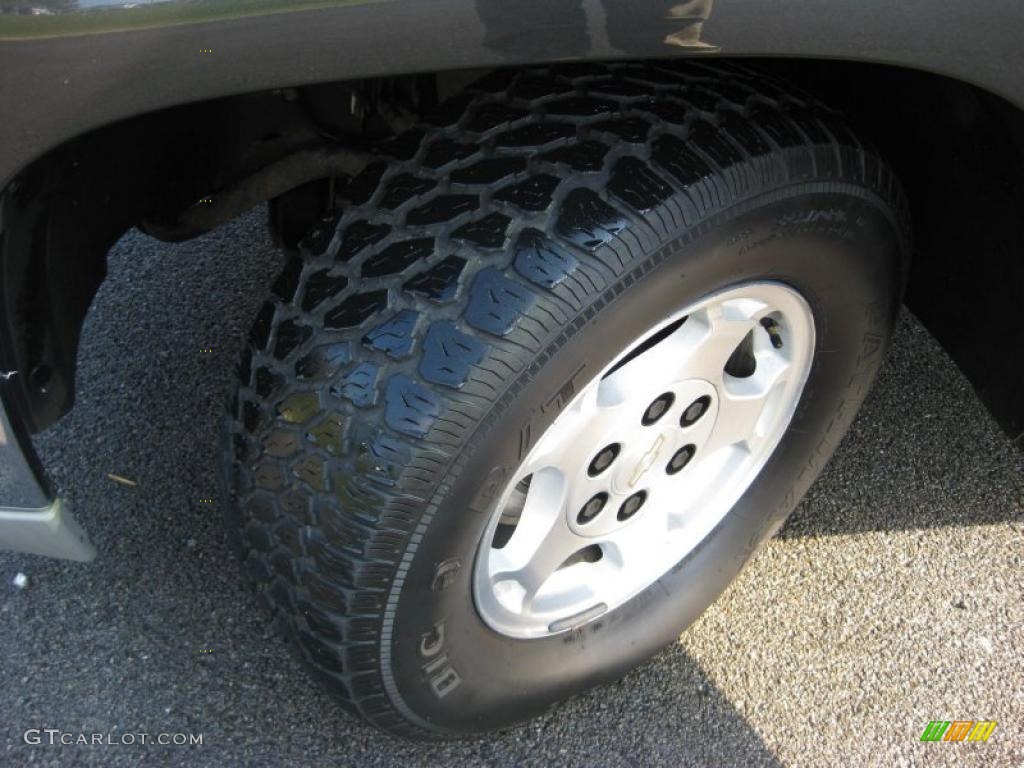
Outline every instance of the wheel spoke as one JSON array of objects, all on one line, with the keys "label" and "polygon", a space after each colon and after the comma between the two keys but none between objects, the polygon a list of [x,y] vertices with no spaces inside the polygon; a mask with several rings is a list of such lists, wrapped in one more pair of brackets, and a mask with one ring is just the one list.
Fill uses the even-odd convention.
[{"label": "wheel spoke", "polygon": [[649,515],[640,515],[634,523],[622,529],[602,543],[602,548],[608,553],[607,558],[619,572],[627,569],[642,567],[644,562],[648,562],[655,553],[656,548],[664,542],[668,529],[669,516]]},{"label": "wheel spoke", "polygon": [[[584,546],[568,528],[564,527],[558,534],[548,536],[526,563],[512,570],[500,570],[494,574],[493,581],[496,585],[510,581],[515,583],[521,601],[519,609],[525,613],[531,612],[531,606],[541,588],[548,580],[569,557]],[[501,559],[495,565],[501,569]]]},{"label": "wheel spoke", "polygon": [[740,299],[713,305],[693,315],[688,322],[693,330],[693,339],[686,366],[687,374],[718,384],[721,380],[725,366],[736,349],[757,326],[756,316],[765,310],[765,305],[760,301]]},{"label": "wheel spoke", "polygon": [[599,387],[598,402],[603,407],[615,406],[636,397],[638,393],[648,391],[660,383],[673,380],[683,373],[696,339],[705,334],[703,330],[693,328],[689,318],[681,326],[651,347],[632,358],[601,380]]},{"label": "wheel spoke", "polygon": [[[544,583],[567,558],[584,545],[568,527],[565,516],[566,483],[563,475],[555,469],[537,471],[533,476],[523,509],[515,530],[505,547],[491,551],[492,582],[496,585],[502,582],[514,582],[519,586],[516,590],[522,601],[522,609],[526,609]],[[511,592],[506,584],[505,591]]]},{"label": "wheel spoke", "polygon": [[765,412],[773,405],[777,390],[786,383],[791,366],[785,356],[773,351],[764,351],[757,355],[757,368],[753,375],[745,379],[727,378],[725,385],[720,390],[718,418],[704,450],[709,453],[725,446],[746,443],[748,448],[754,448],[766,436],[766,420],[771,414]]}]

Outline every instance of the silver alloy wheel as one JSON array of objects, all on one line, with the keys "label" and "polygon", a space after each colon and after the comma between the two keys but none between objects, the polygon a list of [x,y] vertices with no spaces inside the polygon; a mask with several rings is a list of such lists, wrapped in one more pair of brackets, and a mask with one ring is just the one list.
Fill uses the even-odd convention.
[{"label": "silver alloy wheel", "polygon": [[481,542],[474,566],[474,598],[482,619],[497,632],[516,638],[542,637],[569,630],[616,608],[655,582],[705,538],[746,491],[777,446],[793,417],[812,363],[815,329],[809,305],[794,289],[777,282],[749,282],[709,296],[675,314],[644,333],[611,364],[585,386],[542,435],[504,489]]}]

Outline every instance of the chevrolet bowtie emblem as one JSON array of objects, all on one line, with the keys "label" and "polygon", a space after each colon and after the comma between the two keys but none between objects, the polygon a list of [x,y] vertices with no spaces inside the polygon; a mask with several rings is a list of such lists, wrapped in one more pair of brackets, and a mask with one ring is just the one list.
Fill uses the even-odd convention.
[{"label": "chevrolet bowtie emblem", "polygon": [[635,487],[640,481],[643,476],[651,467],[655,462],[665,441],[664,436],[659,435],[651,447],[641,458],[636,466],[632,475],[629,481],[630,488]]}]

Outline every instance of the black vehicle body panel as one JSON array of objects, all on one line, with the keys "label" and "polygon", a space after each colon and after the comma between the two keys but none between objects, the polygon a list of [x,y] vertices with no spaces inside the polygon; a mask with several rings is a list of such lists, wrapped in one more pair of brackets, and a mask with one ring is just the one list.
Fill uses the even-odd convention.
[{"label": "black vehicle body panel", "polygon": [[[1024,5],[1017,0],[904,0],[898,3],[857,0],[714,0],[423,0],[339,1],[314,10],[283,0],[258,4],[252,15],[207,21],[211,8],[225,15],[246,13],[245,0],[170,0],[159,5],[181,7],[178,16],[131,19],[146,7],[77,9],[76,3],[53,3],[54,16],[30,17],[11,29],[13,15],[0,13],[0,187],[40,154],[94,127],[164,107],[238,93],[335,80],[570,59],[601,59],[698,55],[816,57],[880,62],[941,73],[977,85],[1024,107]],[[57,25],[62,15],[91,16],[81,35]],[[46,2],[7,0],[7,5],[46,6]],[[132,24],[166,23],[157,27],[131,28]]]}]

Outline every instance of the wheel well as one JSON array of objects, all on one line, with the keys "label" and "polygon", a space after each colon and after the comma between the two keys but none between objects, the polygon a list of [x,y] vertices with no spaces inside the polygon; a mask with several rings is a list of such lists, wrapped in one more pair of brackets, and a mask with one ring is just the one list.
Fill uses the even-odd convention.
[{"label": "wheel well", "polygon": [[1024,206],[1024,114],[1017,107],[986,91],[963,82],[923,72],[880,65],[831,61],[827,62],[774,61],[757,64],[803,86],[819,98],[841,109],[858,132],[875,142],[902,181],[910,202],[915,245],[906,298],[906,303],[958,364],[995,418],[1020,449],[1024,449],[1024,357],[1019,353],[1020,319],[1015,313],[1024,303],[1024,231],[1019,222]]},{"label": "wheel well", "polygon": [[[271,199],[271,228],[287,246],[332,204],[332,184],[313,168],[291,162],[287,173],[274,164],[312,150],[329,152],[334,176],[357,171],[370,144],[407,127],[419,109],[457,89],[469,72],[307,86],[228,98],[160,111],[98,129],[57,148],[27,167],[1,194],[0,268],[3,280],[1,338],[3,371],[19,371],[12,381],[16,406],[31,432],[52,424],[72,406],[78,335],[91,299],[105,275],[106,250],[132,225],[169,241],[195,236],[237,211],[239,205]],[[905,185],[911,204],[917,246],[906,302],[957,361],[1004,429],[1024,448],[1024,364],[1013,348],[1014,309],[1024,303],[1024,230],[1016,221],[1024,207],[1024,114],[1014,106],[977,87],[938,75],[883,65],[821,60],[745,60],[747,64],[789,80],[843,111],[855,127],[879,147]],[[215,205],[240,189],[244,194],[218,209]]]}]

